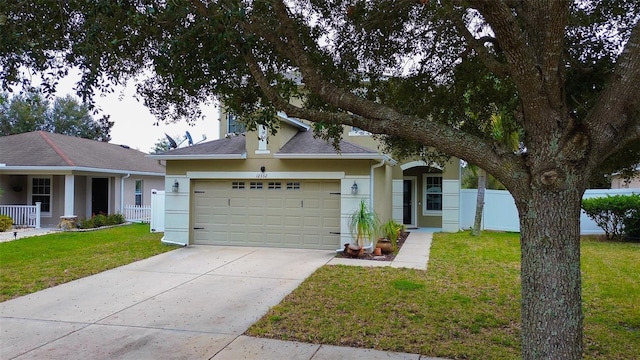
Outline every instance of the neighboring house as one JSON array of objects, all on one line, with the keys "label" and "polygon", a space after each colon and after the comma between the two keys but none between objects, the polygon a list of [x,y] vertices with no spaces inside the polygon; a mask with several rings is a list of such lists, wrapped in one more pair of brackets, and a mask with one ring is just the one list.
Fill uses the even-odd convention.
[{"label": "neighboring house", "polygon": [[613,174],[611,178],[611,189],[640,189],[640,166],[636,170],[635,175],[631,179],[627,179],[623,178],[620,174]]},{"label": "neighboring house", "polygon": [[349,215],[364,198],[384,221],[393,219],[410,227],[427,227],[451,231],[459,231],[460,165],[456,158],[443,171],[419,161],[397,161],[378,151],[378,143],[368,133],[350,127],[346,128],[338,153],[330,143],[313,137],[313,130],[307,122],[278,113],[280,124],[277,134],[272,135],[262,126],[255,132],[246,133],[233,115],[220,112],[220,134],[227,134],[225,138],[148,156],[166,161],[165,234],[163,241],[171,243],[287,247],[336,250],[352,240],[348,225]]},{"label": "neighboring house", "polygon": [[41,226],[46,227],[56,226],[62,216],[76,216],[83,219],[99,213],[109,214],[123,211],[124,205],[149,205],[151,200],[151,189],[164,189],[164,178],[165,166],[158,161],[148,158],[145,153],[123,146],[81,138],[40,131],[0,137],[0,186],[3,190],[0,205],[31,205],[41,201]]}]

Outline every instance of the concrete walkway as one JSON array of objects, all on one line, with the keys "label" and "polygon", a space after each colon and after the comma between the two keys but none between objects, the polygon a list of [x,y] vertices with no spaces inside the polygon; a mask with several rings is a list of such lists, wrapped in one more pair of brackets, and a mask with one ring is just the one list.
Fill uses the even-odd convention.
[{"label": "concrete walkway", "polygon": [[[420,355],[247,337],[241,334],[319,267],[335,260],[333,252],[266,248],[190,246],[15,299],[0,303],[0,359],[256,359],[433,359]],[[393,263],[387,265],[426,268],[426,258],[417,261],[415,252],[431,235],[412,232]]]},{"label": "concrete walkway", "polygon": [[41,228],[37,229],[33,228],[22,228],[20,229],[13,229],[6,231],[0,233],[0,242],[4,242],[16,240],[26,237],[38,236],[60,231],[59,229],[49,228]]},{"label": "concrete walkway", "polygon": [[327,265],[336,265],[373,266],[389,266],[397,268],[401,267],[410,268],[421,270],[427,270],[427,266],[433,234],[430,232],[411,230],[408,237],[393,261],[379,261],[344,258],[333,258]]}]

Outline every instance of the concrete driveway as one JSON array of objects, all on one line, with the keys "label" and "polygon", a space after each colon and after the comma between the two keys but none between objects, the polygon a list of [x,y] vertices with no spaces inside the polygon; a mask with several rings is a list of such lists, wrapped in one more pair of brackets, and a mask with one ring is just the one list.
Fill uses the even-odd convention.
[{"label": "concrete driveway", "polygon": [[208,359],[215,355],[236,339],[250,326],[319,267],[327,263],[335,254],[329,251],[231,247],[191,246],[166,253],[128,265],[12,300],[0,303],[0,359]]}]

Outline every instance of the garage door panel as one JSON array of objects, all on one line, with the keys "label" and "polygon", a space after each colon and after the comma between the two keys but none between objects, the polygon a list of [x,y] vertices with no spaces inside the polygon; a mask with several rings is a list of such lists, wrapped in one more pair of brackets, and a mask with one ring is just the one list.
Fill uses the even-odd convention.
[{"label": "garage door panel", "polygon": [[303,244],[309,246],[316,247],[320,247],[321,243],[322,245],[321,239],[322,237],[310,235],[302,235]]},{"label": "garage door panel", "polygon": [[267,233],[266,236],[267,243],[277,245],[282,245],[284,244],[283,239],[283,234],[281,234]]},{"label": "garage door panel", "polygon": [[281,193],[272,193],[268,195],[271,196],[278,196],[278,198],[269,197],[265,198],[267,208],[283,208],[285,199],[282,198],[283,194]]},{"label": "garage door panel", "polygon": [[340,218],[338,217],[324,217],[322,226],[326,228],[334,228],[339,229],[340,227]]},{"label": "garage door panel", "polygon": [[321,208],[321,201],[317,199],[306,199],[304,202],[304,208],[309,209],[314,209],[316,210]]},{"label": "garage door panel", "polygon": [[321,218],[314,216],[306,216],[304,217],[303,218],[303,226],[308,227],[319,227]]},{"label": "garage door panel", "polygon": [[284,226],[287,226],[299,228],[301,225],[302,227],[302,219],[298,216],[290,216],[284,218]]},{"label": "garage door panel", "polygon": [[[241,232],[233,231],[229,231],[227,237],[230,243],[233,244],[243,245],[246,241],[247,236],[245,231]],[[219,240],[223,242],[221,243],[224,243],[224,237]]]}]

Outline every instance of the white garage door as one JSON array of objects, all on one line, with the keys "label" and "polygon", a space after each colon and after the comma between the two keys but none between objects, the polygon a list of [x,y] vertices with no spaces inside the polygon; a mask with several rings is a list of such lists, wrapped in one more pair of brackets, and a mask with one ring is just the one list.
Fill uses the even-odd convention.
[{"label": "white garage door", "polygon": [[193,236],[194,244],[255,246],[289,247],[334,250],[339,247],[340,215],[340,188],[339,181],[261,180],[201,180],[194,183],[194,213]]}]

